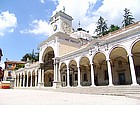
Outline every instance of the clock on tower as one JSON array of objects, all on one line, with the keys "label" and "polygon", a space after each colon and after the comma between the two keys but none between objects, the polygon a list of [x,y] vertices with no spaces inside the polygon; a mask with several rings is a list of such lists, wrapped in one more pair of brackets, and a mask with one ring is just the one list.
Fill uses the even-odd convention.
[{"label": "clock on tower", "polygon": [[51,16],[50,23],[50,24],[52,28],[52,34],[56,33],[57,32],[62,32],[68,34],[70,34],[72,30],[72,20],[73,20],[71,16],[68,15],[64,12],[61,11],[57,12],[52,18]]}]

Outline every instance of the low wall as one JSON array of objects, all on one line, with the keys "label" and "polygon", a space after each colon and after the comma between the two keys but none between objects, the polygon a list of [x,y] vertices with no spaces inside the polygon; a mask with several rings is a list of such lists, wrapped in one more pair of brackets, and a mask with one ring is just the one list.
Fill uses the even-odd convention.
[{"label": "low wall", "polygon": [[9,89],[11,85],[10,81],[4,81],[0,82],[0,89]]}]

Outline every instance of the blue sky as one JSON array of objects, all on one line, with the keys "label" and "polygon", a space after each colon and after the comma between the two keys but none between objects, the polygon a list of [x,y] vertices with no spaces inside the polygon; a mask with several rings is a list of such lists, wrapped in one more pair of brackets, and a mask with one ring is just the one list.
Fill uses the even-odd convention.
[{"label": "blue sky", "polygon": [[123,19],[122,17],[124,8],[129,8],[132,13],[135,19],[135,21],[139,21],[140,19],[139,9],[138,5],[140,5],[140,0],[133,0],[128,2],[127,0],[74,0],[66,1],[68,0],[0,0],[0,47],[3,51],[2,64],[7,58],[10,60],[19,60],[27,53],[31,53],[33,49],[37,52],[38,45],[48,37],[50,31],[49,20],[52,15],[58,11],[63,9],[64,5],[66,10],[65,12],[70,15],[74,18],[73,23],[73,27],[77,29],[80,20],[81,25],[84,29],[89,30],[92,35],[93,33],[99,16],[103,16],[103,18],[107,20],[108,24],[115,24],[120,26]]},{"label": "blue sky", "polygon": [[55,9],[55,5],[53,2],[49,2],[49,1],[44,4],[43,4],[37,0],[0,0],[0,12],[10,11],[8,12],[10,13],[14,13],[17,19],[17,24],[15,29],[14,27],[14,32],[10,33],[6,32],[4,36],[0,36],[0,47],[1,47],[3,51],[3,55],[4,55],[2,59],[4,62],[7,57],[10,60],[20,60],[25,53],[29,53],[32,52],[33,49],[37,50],[38,44],[42,42],[45,38],[45,36],[38,36],[31,34],[21,34],[20,31],[26,29],[24,28],[29,28],[29,24],[30,24],[32,20],[41,19],[48,21],[51,15],[53,10]]}]

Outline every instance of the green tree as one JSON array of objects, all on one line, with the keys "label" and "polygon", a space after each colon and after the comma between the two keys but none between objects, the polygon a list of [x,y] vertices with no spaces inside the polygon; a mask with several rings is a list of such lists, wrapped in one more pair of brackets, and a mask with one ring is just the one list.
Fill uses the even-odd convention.
[{"label": "green tree", "polygon": [[121,28],[117,25],[111,24],[109,29],[108,32],[112,32],[117,30]]},{"label": "green tree", "polygon": [[135,19],[134,19],[132,14],[129,9],[125,8],[124,11],[125,12],[123,16],[124,18],[122,22],[123,23],[123,27],[127,26],[131,24],[133,24]]},{"label": "green tree", "polygon": [[25,66],[25,64],[17,64],[15,70],[17,70],[21,68],[24,68]]},{"label": "green tree", "polygon": [[34,61],[35,62],[39,61],[39,53],[37,52],[36,54],[33,49],[32,53],[27,53],[22,57],[21,61],[27,61],[27,59],[31,60],[33,62]]},{"label": "green tree", "polygon": [[27,53],[22,57],[21,61],[27,61],[27,59],[31,60],[32,56],[31,57],[31,53]]},{"label": "green tree", "polygon": [[108,29],[107,24],[105,19],[104,21],[104,18],[100,16],[100,17],[97,22],[97,26],[95,32],[96,32],[98,36],[102,36],[106,34],[107,34]]}]

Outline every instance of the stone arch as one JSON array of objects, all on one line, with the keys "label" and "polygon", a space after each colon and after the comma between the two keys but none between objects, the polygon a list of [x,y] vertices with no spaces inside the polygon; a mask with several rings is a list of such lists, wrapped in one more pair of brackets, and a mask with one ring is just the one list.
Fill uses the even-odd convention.
[{"label": "stone arch", "polygon": [[111,65],[112,77],[114,86],[115,85],[125,85],[130,84],[132,83],[131,79],[130,70],[128,57],[128,53],[126,49],[124,48],[126,47],[119,46],[115,46],[114,48],[113,46],[113,50],[112,48],[109,55]]},{"label": "stone arch", "polygon": [[44,52],[42,58],[43,62],[44,76],[44,86],[50,86],[48,87],[53,86],[54,76],[54,59],[55,55],[54,51],[52,47],[47,47]]},{"label": "stone arch", "polygon": [[55,56],[54,49],[50,46],[46,48],[43,53],[42,58],[43,63],[47,57],[49,60],[50,57],[49,56],[45,56],[48,55],[49,52],[53,52],[53,54],[50,53],[50,55],[54,55],[52,56],[51,57],[51,58],[54,58]]},{"label": "stone arch", "polygon": [[80,82],[82,86],[90,86],[91,84],[91,67],[89,58],[87,56],[83,56],[83,58],[82,56],[79,62],[80,68],[80,80],[81,78]]},{"label": "stone arch", "polygon": [[44,86],[47,87],[52,87],[53,85],[54,71],[52,70],[48,70],[44,71]]},{"label": "stone arch", "polygon": [[[84,55],[84,54],[80,56],[77,62],[77,65],[81,66],[80,65],[80,61],[85,57],[87,57],[89,60],[89,55],[88,54]],[[76,60],[75,59],[75,61],[76,61]]]},{"label": "stone arch", "polygon": [[127,52],[128,51],[126,47],[124,45],[118,44],[116,45],[114,45],[113,48],[112,46],[110,50],[109,48],[108,55],[109,57],[111,53],[115,48],[122,48]]},{"label": "stone arch", "polygon": [[140,85],[140,38],[136,40],[135,40],[132,45],[131,48],[131,53],[133,57],[133,60],[135,69],[135,73],[138,85],[139,83]]},{"label": "stone arch", "polygon": [[71,60],[69,63],[69,80],[70,86],[78,86],[78,73],[77,62],[75,60]]},{"label": "stone arch", "polygon": [[94,58],[96,54],[100,53],[105,55],[106,57],[106,53],[104,51],[100,50],[101,51],[95,51],[93,54],[92,59],[93,61],[93,57]]},{"label": "stone arch", "polygon": [[130,47],[131,53],[132,51],[132,50],[136,43],[137,44],[140,40],[140,38],[139,38],[135,40],[134,40]]},{"label": "stone arch", "polygon": [[67,85],[67,66],[65,62],[61,63],[60,67],[60,71],[61,81],[61,86],[64,87]]},{"label": "stone arch", "polygon": [[108,76],[108,71],[106,59],[106,55],[102,52],[97,52],[94,56],[92,60],[93,61],[94,71],[94,82],[96,86],[107,85],[108,85],[109,82],[108,79],[109,81]]}]

